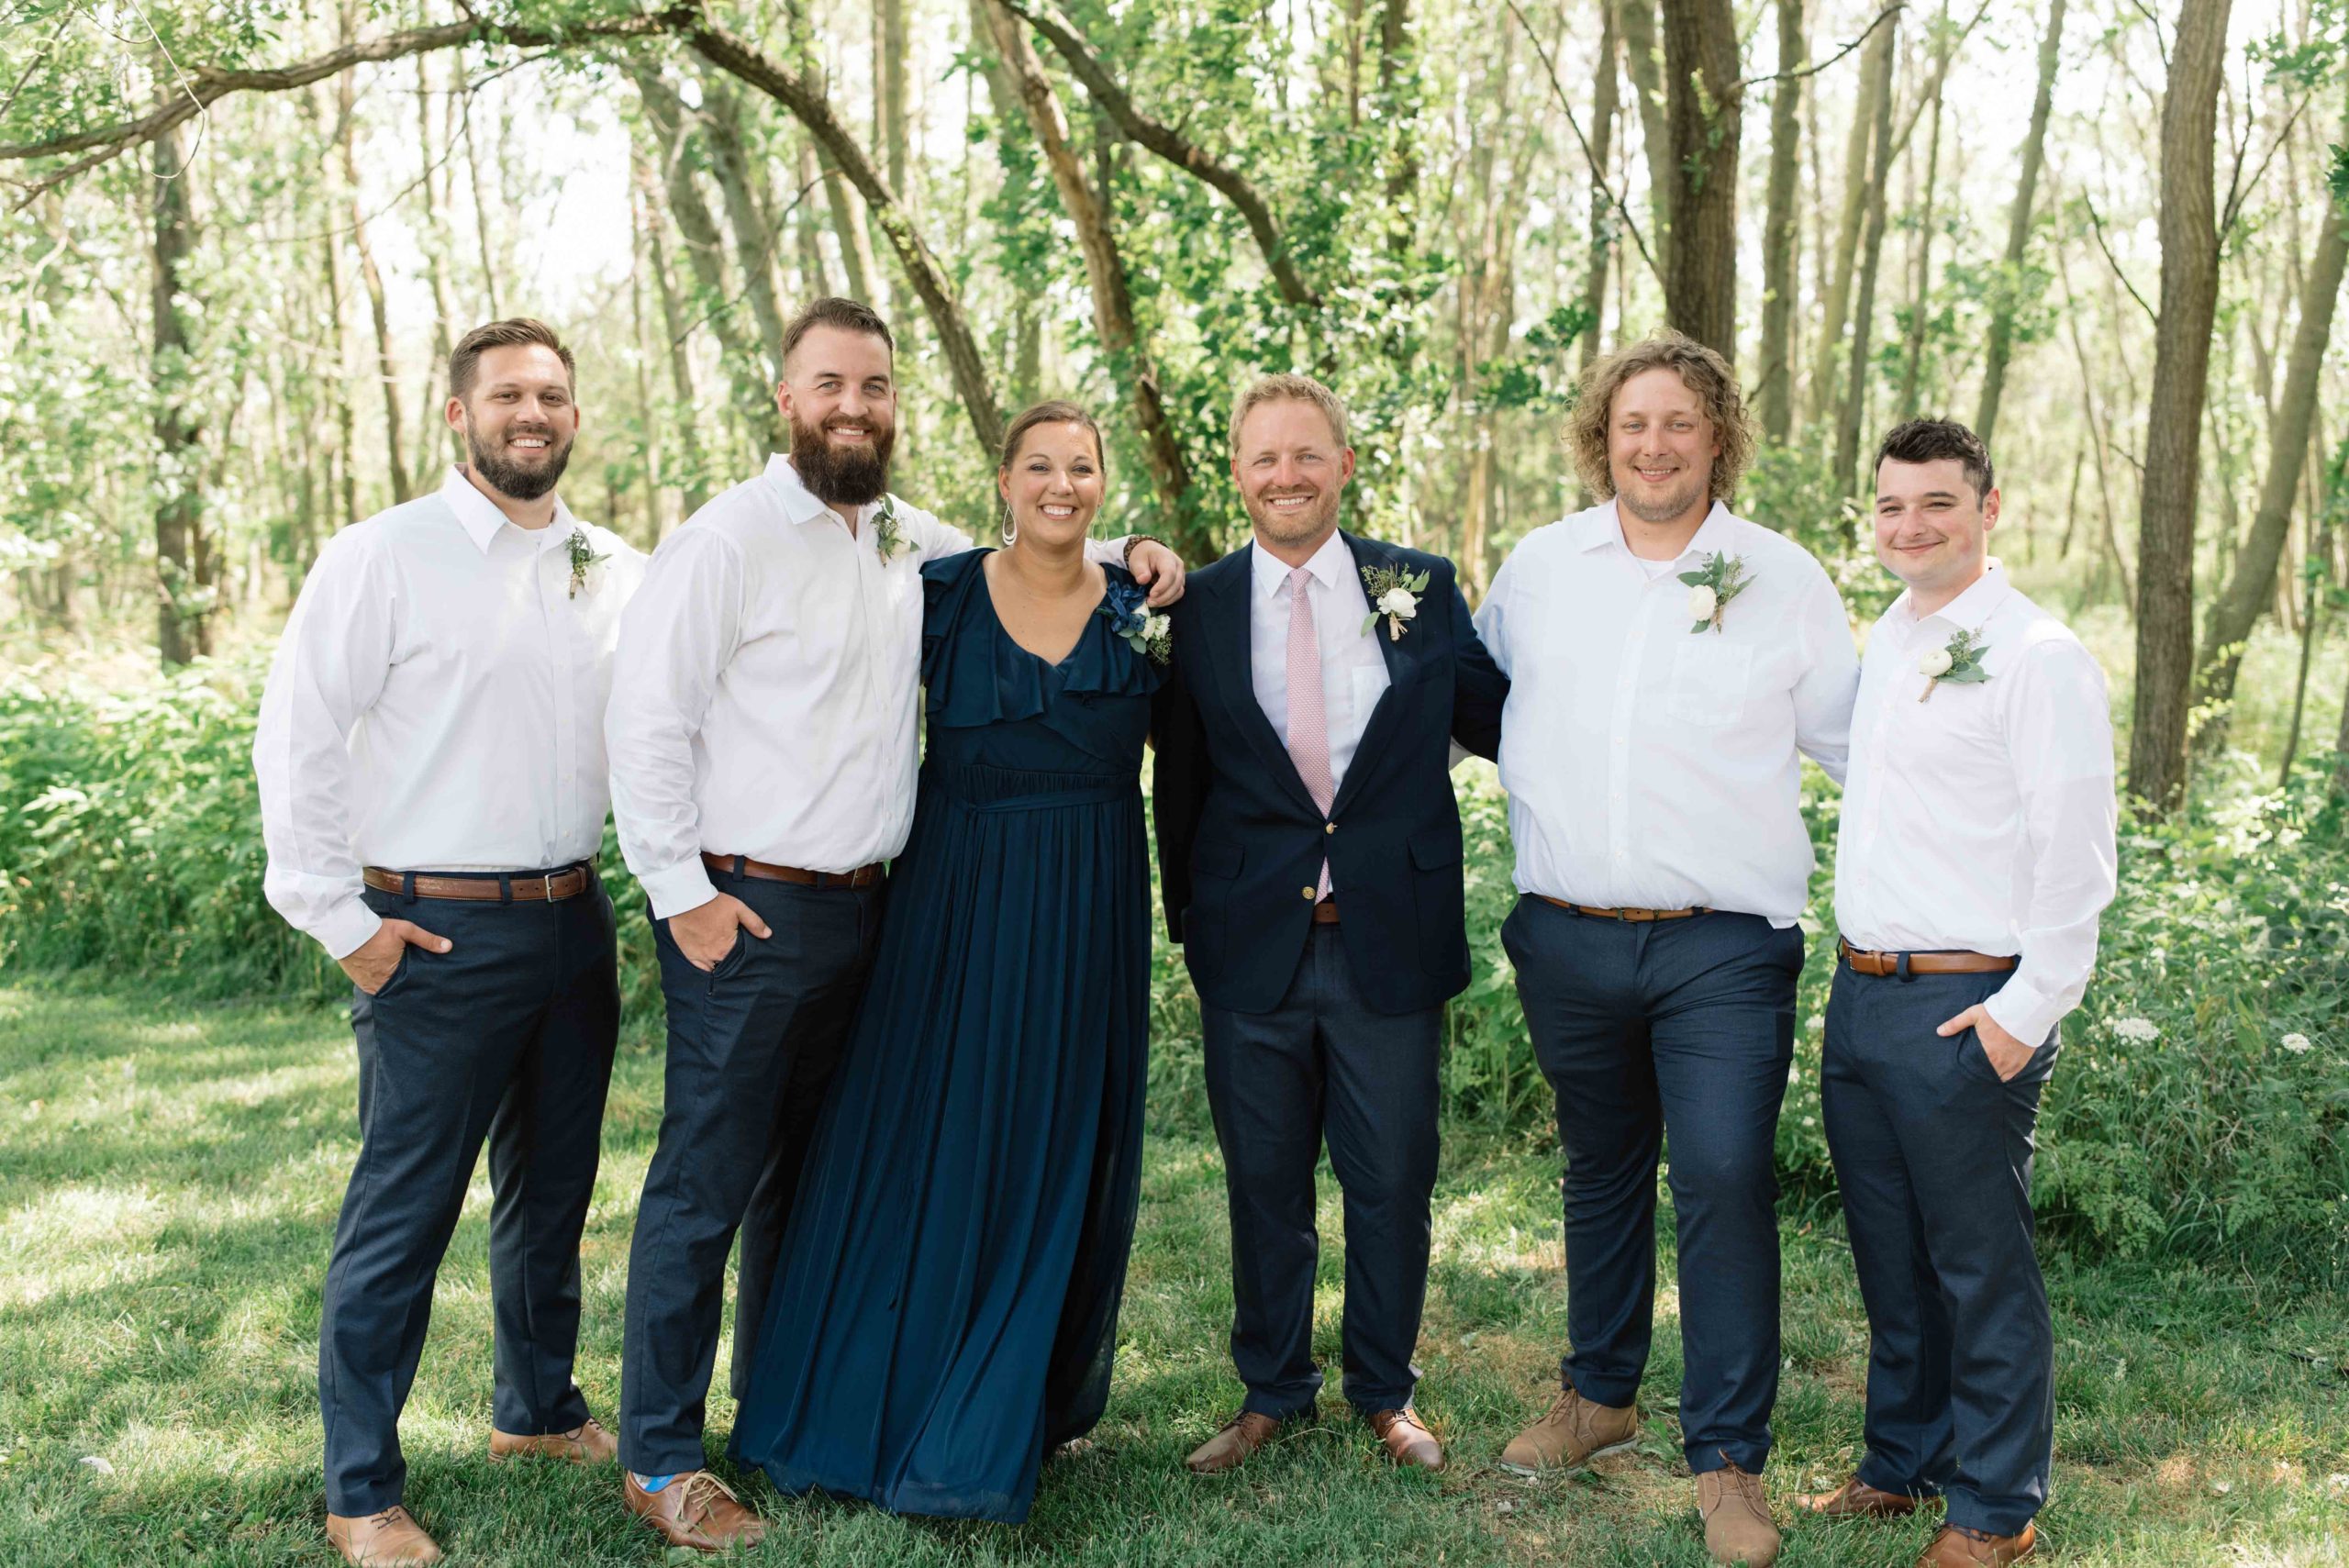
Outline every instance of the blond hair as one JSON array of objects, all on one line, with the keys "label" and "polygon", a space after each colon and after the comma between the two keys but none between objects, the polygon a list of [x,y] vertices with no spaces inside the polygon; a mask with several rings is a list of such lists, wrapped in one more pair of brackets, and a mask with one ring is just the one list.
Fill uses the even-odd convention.
[{"label": "blond hair", "polygon": [[1313,377],[1292,373],[1262,376],[1244,388],[1235,401],[1228,435],[1232,457],[1238,458],[1241,427],[1248,414],[1265,404],[1281,400],[1308,403],[1323,413],[1341,449],[1349,446],[1349,417],[1344,405],[1335,393]]},{"label": "blond hair", "polygon": [[1565,436],[1575,468],[1586,490],[1605,500],[1616,494],[1609,463],[1609,439],[1612,400],[1627,382],[1651,370],[1669,369],[1698,397],[1720,449],[1710,470],[1710,495],[1714,500],[1728,501],[1753,461],[1754,439],[1734,372],[1719,352],[1677,331],[1668,330],[1618,350],[1593,362],[1580,379],[1577,400],[1567,420]]}]

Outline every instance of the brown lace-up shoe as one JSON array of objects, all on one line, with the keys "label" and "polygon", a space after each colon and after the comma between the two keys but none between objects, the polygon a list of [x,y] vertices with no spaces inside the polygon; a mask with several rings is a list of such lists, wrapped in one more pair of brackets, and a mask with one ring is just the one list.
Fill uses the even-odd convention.
[{"label": "brown lace-up shoe", "polygon": [[629,1509],[661,1533],[671,1545],[713,1553],[759,1544],[766,1527],[723,1482],[705,1469],[677,1475],[659,1492],[646,1491],[633,1473],[623,1471],[625,1497]]},{"label": "brown lace-up shoe", "polygon": [[618,1451],[616,1438],[591,1417],[578,1428],[567,1432],[529,1435],[511,1434],[493,1429],[489,1444],[489,1458],[493,1463],[517,1456],[555,1458],[581,1464],[597,1464],[615,1462]]},{"label": "brown lace-up shoe", "polygon": [[1397,1464],[1438,1472],[1445,1467],[1445,1455],[1437,1439],[1410,1407],[1380,1411],[1369,1416],[1369,1423],[1391,1458]]},{"label": "brown lace-up shoe", "polygon": [[[1216,1435],[1187,1457],[1186,1465],[1196,1474],[1216,1474],[1234,1469],[1274,1439],[1286,1423],[1259,1413],[1242,1410],[1225,1423]],[[1310,1407],[1290,1421],[1311,1421],[1317,1412]]]},{"label": "brown lace-up shoe", "polygon": [[1960,1526],[1944,1525],[1918,1561],[1917,1568],[2004,1568],[2032,1554],[2036,1544],[2035,1527],[2027,1522],[2019,1534],[2009,1536],[1993,1535]]},{"label": "brown lace-up shoe", "polygon": [[1641,1429],[1636,1407],[1612,1407],[1594,1404],[1568,1386],[1557,1397],[1544,1417],[1520,1433],[1503,1451],[1500,1467],[1517,1474],[1531,1476],[1547,1470],[1580,1467],[1597,1457],[1628,1449],[1634,1443]]},{"label": "brown lace-up shoe", "polygon": [[394,1564],[429,1564],[443,1562],[443,1554],[430,1537],[399,1504],[372,1515],[354,1517],[327,1515],[327,1533],[331,1543],[352,1568],[375,1568]]},{"label": "brown lace-up shoe", "polygon": [[1894,1518],[1910,1515],[1921,1505],[1920,1497],[1887,1492],[1866,1485],[1854,1474],[1833,1491],[1799,1496],[1795,1505],[1803,1511],[1831,1518]]},{"label": "brown lace-up shoe", "polygon": [[1770,1515],[1761,1478],[1732,1464],[1697,1476],[1698,1507],[1704,1522],[1708,1552],[1718,1564],[1744,1564],[1748,1568],[1769,1568],[1776,1560],[1780,1544],[1779,1533]]}]

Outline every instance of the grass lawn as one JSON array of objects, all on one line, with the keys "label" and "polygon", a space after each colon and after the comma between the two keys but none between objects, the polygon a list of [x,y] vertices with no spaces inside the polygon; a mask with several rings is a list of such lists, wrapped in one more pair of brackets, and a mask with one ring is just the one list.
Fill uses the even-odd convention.
[{"label": "grass lawn", "polygon": [[[0,993],[0,1565],[327,1564],[315,1393],[316,1321],[331,1224],[356,1142],[351,1042],[339,1017],[252,1006],[203,1009],[23,988]],[[1213,1147],[1174,1135],[1152,1143],[1114,1400],[1094,1451],[1048,1467],[1031,1524],[1022,1529],[901,1521],[862,1507],[780,1500],[755,1476],[742,1489],[779,1526],[756,1561],[911,1567],[925,1563],[1704,1563],[1672,1417],[1680,1356],[1667,1282],[1642,1450],[1553,1485],[1520,1483],[1493,1466],[1502,1443],[1544,1403],[1564,1333],[1554,1161],[1536,1143],[1449,1150],[1425,1335],[1422,1407],[1451,1445],[1455,1468],[1441,1478],[1393,1472],[1363,1426],[1337,1410],[1229,1478],[1202,1482],[1180,1465],[1238,1396],[1222,1349],[1229,1304],[1219,1164]],[[2043,1521],[2050,1561],[2085,1563],[2342,1563],[2349,1528],[2349,1313],[2343,1301],[2255,1279],[2073,1263],[2050,1259],[2059,1342],[2056,1494]],[[405,1424],[412,1507],[459,1562],[541,1565],[662,1562],[657,1539],[623,1512],[614,1473],[484,1463],[490,1407],[484,1173],[441,1273],[432,1333]],[[1839,1475],[1854,1459],[1865,1335],[1836,1226],[1788,1218],[1785,1369],[1770,1485],[1776,1498]],[[660,1108],[659,1058],[624,1049],[607,1121],[604,1168],[585,1240],[586,1329],[577,1374],[599,1414],[615,1410],[627,1240]],[[1787,1564],[1907,1564],[1930,1527],[1801,1523],[1787,1531]],[[1334,1368],[1341,1257],[1323,1259],[1320,1351]],[[713,1400],[714,1440],[732,1415]]]}]

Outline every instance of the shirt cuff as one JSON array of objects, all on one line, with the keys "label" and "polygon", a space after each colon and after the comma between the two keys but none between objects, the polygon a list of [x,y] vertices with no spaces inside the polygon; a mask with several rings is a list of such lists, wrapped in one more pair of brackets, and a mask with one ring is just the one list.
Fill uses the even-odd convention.
[{"label": "shirt cuff", "polygon": [[358,950],[373,938],[383,923],[381,917],[355,895],[336,905],[306,929],[338,962]]},{"label": "shirt cuff", "polygon": [[666,919],[689,911],[714,899],[717,892],[698,854],[659,872],[640,875],[639,880],[647,893],[654,918]]},{"label": "shirt cuff", "polygon": [[2015,1038],[2036,1050],[2053,1036],[2058,1022],[2069,1011],[2017,977],[1982,1004],[1993,1021]]}]

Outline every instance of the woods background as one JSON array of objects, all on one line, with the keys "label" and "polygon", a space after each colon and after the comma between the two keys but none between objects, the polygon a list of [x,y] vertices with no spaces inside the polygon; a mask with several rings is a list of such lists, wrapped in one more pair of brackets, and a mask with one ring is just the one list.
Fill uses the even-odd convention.
[{"label": "woods background", "polygon": [[[844,292],[877,304],[900,332],[899,492],[976,531],[990,521],[992,450],[1008,409],[1067,395],[1101,412],[1111,436],[1108,531],[1154,531],[1202,562],[1245,537],[1223,455],[1230,396],[1251,373],[1301,368],[1339,387],[1359,417],[1353,526],[1456,557],[1474,598],[1518,538],[1582,502],[1557,435],[1576,370],[1605,346],[1671,323],[1734,359],[1767,439],[1737,507],[1816,551],[1865,627],[1895,587],[1868,549],[1866,461],[1883,427],[1919,412],[1965,417],[1991,439],[2007,498],[1996,547],[2024,585],[2079,628],[2111,674],[2135,813],[2101,973],[2051,1099],[2041,1195],[2054,1229],[2102,1246],[2233,1258],[2328,1278],[2349,1258],[2349,996],[2344,664],[2349,664],[2349,361],[2332,333],[2349,240],[2349,18],[2343,2],[1741,0],[890,0],[640,7],[604,0],[319,4],[317,0],[0,0],[0,960],[13,974],[158,978],[169,997],[336,991],[330,966],[266,910],[247,751],[262,661],[306,568],[332,531],[433,485],[455,451],[439,414],[449,344],[477,321],[523,312],[553,321],[578,348],[584,426],[563,495],[647,549],[778,443],[772,394],[783,322],[809,297]],[[1464,773],[1478,979],[1453,1010],[1446,1089],[1453,1126],[1539,1140],[1542,1105],[1497,931],[1508,898],[1507,834],[1489,771]],[[1827,1190],[1813,1065],[1826,968],[1815,954],[1781,1152],[1789,1179]],[[1161,953],[1157,1118],[1202,1128],[1181,966]],[[647,1050],[659,1016],[630,895],[631,1017]],[[1825,857],[1835,794],[1814,775],[1806,800]]]}]

